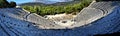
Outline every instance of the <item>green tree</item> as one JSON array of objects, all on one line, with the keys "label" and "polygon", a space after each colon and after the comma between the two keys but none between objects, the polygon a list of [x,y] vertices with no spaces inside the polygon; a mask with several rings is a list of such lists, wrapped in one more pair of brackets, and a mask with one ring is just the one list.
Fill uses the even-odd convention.
[{"label": "green tree", "polygon": [[6,1],[8,0],[0,0],[0,5],[1,7],[0,8],[10,7],[8,5],[10,4]]},{"label": "green tree", "polygon": [[16,2],[12,1],[10,3],[10,7],[16,7]]},{"label": "green tree", "polygon": [[12,2],[9,3],[7,0],[0,0],[0,8],[4,8],[15,7],[16,5],[16,3],[12,1]]}]

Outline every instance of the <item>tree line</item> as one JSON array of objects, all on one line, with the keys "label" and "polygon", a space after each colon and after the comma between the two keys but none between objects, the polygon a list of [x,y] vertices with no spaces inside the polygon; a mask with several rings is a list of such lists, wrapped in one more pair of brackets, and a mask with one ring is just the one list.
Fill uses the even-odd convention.
[{"label": "tree line", "polygon": [[[77,3],[73,2],[71,2],[76,4],[68,4],[59,6],[51,5],[48,6],[40,5],[29,6],[27,5],[22,6],[23,8],[31,12],[32,13],[36,13],[42,16],[47,15],[51,15],[63,13],[72,14],[70,13],[75,14],[76,14],[76,13],[81,11],[83,8],[88,6],[92,1],[93,0],[79,0],[80,2]],[[77,1],[78,1],[78,0],[77,0]]]}]

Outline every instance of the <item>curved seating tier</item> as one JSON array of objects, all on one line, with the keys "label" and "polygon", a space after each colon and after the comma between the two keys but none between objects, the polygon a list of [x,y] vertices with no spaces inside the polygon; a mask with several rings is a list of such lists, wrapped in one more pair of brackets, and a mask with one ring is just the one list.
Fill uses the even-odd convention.
[{"label": "curved seating tier", "polygon": [[[114,33],[114,32],[120,32],[120,6],[119,5],[115,5],[114,3],[119,4],[118,2],[110,2],[110,5],[109,2],[104,2],[104,3],[108,3],[109,5],[106,4],[106,6],[102,6],[102,5],[105,5],[105,4],[103,4],[103,2],[96,2],[91,5],[89,7],[85,8],[79,13],[76,18],[73,19],[74,22],[77,22],[71,26],[68,27],[59,26],[60,25],[54,24],[54,22],[47,20],[43,18],[42,17],[35,14],[32,14],[22,10],[20,9],[16,9],[16,8],[5,8],[5,9],[0,9],[0,34],[1,36],[92,36],[96,34]],[[98,7],[95,8],[95,7],[92,7],[92,5],[96,4],[96,6],[98,6],[101,5],[102,6],[101,8],[100,7],[99,8]],[[107,13],[105,13],[106,11],[103,11],[103,9],[105,8],[105,9],[107,9],[108,12]],[[111,7],[107,8],[107,6],[110,6],[111,5]],[[99,5],[97,5],[99,3]],[[102,3],[102,4],[100,4],[100,3]],[[114,6],[112,4],[114,4]],[[102,7],[104,7],[104,8],[102,8]],[[83,22],[83,24],[81,22]],[[85,25],[86,23],[87,25]],[[80,26],[81,24],[82,26]],[[84,21],[81,21],[84,20]],[[111,10],[109,11],[109,10]],[[40,18],[38,19],[38,18]],[[42,23],[44,23],[42,24]],[[88,23],[90,23],[88,24]],[[44,26],[42,27],[42,26]],[[105,14],[106,14],[106,15]],[[92,23],[91,22],[92,22]]]}]

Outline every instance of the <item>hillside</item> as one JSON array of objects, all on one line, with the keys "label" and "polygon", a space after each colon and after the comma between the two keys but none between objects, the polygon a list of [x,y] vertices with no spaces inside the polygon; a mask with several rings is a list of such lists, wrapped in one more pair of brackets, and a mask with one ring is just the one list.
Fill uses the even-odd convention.
[{"label": "hillside", "polygon": [[[31,6],[35,5],[40,5],[38,6],[42,5],[47,6],[51,5],[58,6],[62,5],[71,4],[79,3],[81,1],[79,0],[73,0],[75,1],[65,2],[59,2],[51,4],[47,4],[39,2],[35,1],[37,2],[31,2],[19,4],[19,6],[23,6],[27,5]],[[51,1],[50,2],[46,2],[46,3],[50,3],[55,1]],[[37,3],[38,4],[36,4],[36,3]]]},{"label": "hillside", "polygon": [[83,8],[88,6],[92,1],[93,0],[73,0],[75,1],[65,2],[60,2],[52,4],[46,4],[35,2],[27,3],[21,4],[21,7],[28,11],[32,12],[30,13],[35,13],[42,16],[49,15],[62,14],[64,13],[69,14],[74,14],[75,16],[75,14],[80,12]]}]

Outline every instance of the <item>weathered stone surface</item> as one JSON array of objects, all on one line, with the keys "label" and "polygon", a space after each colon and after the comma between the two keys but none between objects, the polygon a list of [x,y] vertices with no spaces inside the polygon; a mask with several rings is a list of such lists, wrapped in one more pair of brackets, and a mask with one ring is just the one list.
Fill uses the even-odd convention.
[{"label": "weathered stone surface", "polygon": [[[103,15],[103,11],[99,9],[91,8],[84,8],[78,15],[75,19],[74,17],[74,19],[76,23],[75,25],[80,26],[91,23],[92,22],[96,20],[101,18]],[[79,23],[79,24],[78,25],[78,23]]]},{"label": "weathered stone surface", "polygon": [[[72,25],[74,26],[65,27],[55,24],[54,23],[54,22],[47,20],[43,18],[42,17],[35,14],[32,14],[22,10],[23,9],[10,8],[0,9],[0,36],[92,36],[96,34],[103,34],[107,33],[120,32],[120,6],[119,4],[118,6],[119,2],[108,2],[107,3],[111,3],[110,4],[106,4],[106,5],[105,7],[104,5],[103,7],[102,5],[107,2],[95,2],[95,3],[91,4],[90,6],[82,10],[80,14],[77,15],[79,16],[75,18],[77,18],[76,22],[77,23]],[[83,19],[86,23],[90,23],[86,25],[85,26],[83,21],[83,26],[80,26],[81,23],[79,22],[82,22]],[[94,4],[96,4],[96,6],[97,6],[101,5],[102,7],[97,8],[99,7],[96,7],[92,7],[92,5],[94,6]],[[94,21],[93,21],[89,19],[94,19]],[[108,9],[105,11],[104,11],[105,9],[104,8]],[[109,8],[107,7],[110,6]],[[81,19],[78,18],[80,17]],[[82,18],[85,17],[87,18]],[[116,5],[114,4],[116,3]],[[86,16],[85,14],[86,12]],[[88,14],[88,18],[87,16]],[[42,24],[43,23],[45,24]],[[73,29],[70,29],[71,28]]]}]

